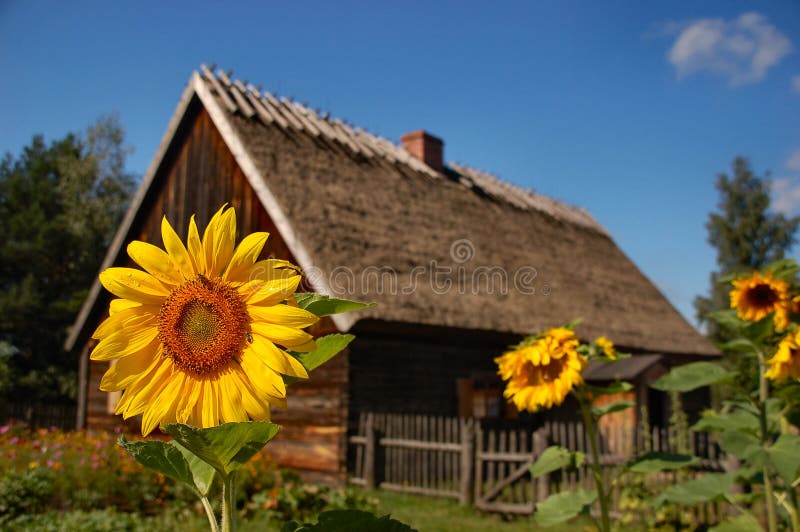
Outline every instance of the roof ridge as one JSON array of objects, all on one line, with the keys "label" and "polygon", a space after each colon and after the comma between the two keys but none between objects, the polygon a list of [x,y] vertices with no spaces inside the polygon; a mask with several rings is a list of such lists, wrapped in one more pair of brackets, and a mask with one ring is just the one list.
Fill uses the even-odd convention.
[{"label": "roof ridge", "polygon": [[[319,113],[306,105],[269,91],[263,91],[252,84],[232,77],[232,72],[202,64],[198,75],[208,83],[230,113],[239,113],[249,119],[257,118],[267,125],[275,125],[288,134],[306,134],[344,149],[354,156],[382,160],[390,164],[398,164],[433,178],[443,178],[446,176],[414,157],[404,148],[387,138],[350,124],[344,119],[332,116],[329,112]],[[476,189],[481,193],[523,210],[534,209],[566,222],[576,224],[607,234],[604,228],[582,207],[574,206],[508,182],[489,172],[462,164],[450,162],[446,166],[460,176],[458,183],[467,188]]]}]

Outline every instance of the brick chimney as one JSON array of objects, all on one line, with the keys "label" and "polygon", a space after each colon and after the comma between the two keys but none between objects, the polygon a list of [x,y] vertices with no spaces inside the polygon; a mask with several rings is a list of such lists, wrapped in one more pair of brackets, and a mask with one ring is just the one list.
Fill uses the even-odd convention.
[{"label": "brick chimney", "polygon": [[433,169],[440,172],[444,172],[443,149],[444,144],[442,140],[422,130],[418,130],[404,134],[401,138],[402,147],[414,157],[423,162]]}]

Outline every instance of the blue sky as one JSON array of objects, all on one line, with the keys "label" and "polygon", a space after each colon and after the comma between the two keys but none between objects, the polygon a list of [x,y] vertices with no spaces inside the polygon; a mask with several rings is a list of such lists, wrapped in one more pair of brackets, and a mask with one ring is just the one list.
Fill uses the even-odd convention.
[{"label": "blue sky", "polygon": [[365,3],[335,2],[281,3],[123,2],[31,2],[0,0],[0,151],[18,153],[36,132],[51,140],[86,127],[103,113],[118,112],[134,151],[128,168],[141,175],[146,169],[191,72],[205,61],[234,71],[235,75],[334,114],[396,141],[406,131],[424,128],[445,139],[445,159],[488,170],[507,180],[590,210],[632,260],[654,281],[685,316],[694,322],[691,299],[706,290],[716,254],[706,242],[705,220],[718,201],[714,181],[736,155],[747,155],[757,173],[773,172],[776,208],[795,215],[800,207],[800,10],[798,2],[513,2]]}]

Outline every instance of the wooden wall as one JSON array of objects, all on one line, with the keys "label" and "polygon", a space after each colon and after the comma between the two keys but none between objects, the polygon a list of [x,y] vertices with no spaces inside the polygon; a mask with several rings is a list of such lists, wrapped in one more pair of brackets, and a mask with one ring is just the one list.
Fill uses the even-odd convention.
[{"label": "wooden wall", "polygon": [[[295,261],[204,108],[194,100],[175,139],[134,223],[131,237],[161,245],[160,224],[164,213],[182,238],[186,236],[189,217],[194,213],[201,233],[212,215],[226,202],[236,208],[238,237],[256,231],[270,232],[263,254]],[[281,464],[315,472],[325,480],[338,481],[343,480],[346,443],[348,353],[342,353],[335,360],[316,371],[310,381],[291,386],[287,412],[274,412],[273,420],[284,428],[269,449]],[[89,428],[110,428],[120,423],[122,418],[109,414],[109,394],[99,391],[99,382],[109,364],[92,362],[89,366],[86,423]],[[333,323],[326,317],[310,331],[316,335],[335,331]],[[96,316],[87,331],[91,331],[104,316]],[[104,290],[102,308],[106,310],[109,296]],[[132,265],[124,255],[117,265]],[[138,419],[132,424],[138,427]]]}]

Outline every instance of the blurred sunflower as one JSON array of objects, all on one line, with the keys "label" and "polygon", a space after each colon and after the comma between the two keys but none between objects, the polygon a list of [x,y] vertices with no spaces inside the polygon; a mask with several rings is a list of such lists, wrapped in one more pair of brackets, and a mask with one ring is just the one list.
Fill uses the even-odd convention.
[{"label": "blurred sunflower", "polygon": [[769,369],[764,373],[765,377],[780,383],[790,379],[800,379],[800,327],[785,336],[779,343],[776,354],[767,362]]},{"label": "blurred sunflower", "polygon": [[108,317],[92,335],[99,340],[90,357],[95,361],[115,361],[101,380],[101,391],[125,391],[115,410],[126,418],[142,414],[142,432],[145,436],[161,424],[179,422],[207,428],[226,422],[269,419],[271,406],[285,407],[286,390],[281,374],[307,379],[305,367],[278,346],[298,352],[310,351],[316,346],[311,335],[302,329],[316,323],[317,316],[294,305],[294,295],[301,278],[297,268],[286,261],[269,259],[256,262],[269,235],[264,232],[250,234],[235,247],[236,221],[234,209],[223,207],[212,217],[201,240],[193,215],[190,221],[186,246],[164,217],[160,226],[165,250],[144,242],[134,241],[126,248],[130,257],[145,270],[114,267],[100,273],[101,285],[120,299],[112,299]]},{"label": "blurred sunflower", "polygon": [[595,340],[595,344],[598,348],[600,352],[609,359],[616,360],[617,354],[613,343],[603,335]]},{"label": "blurred sunflower", "polygon": [[774,312],[774,322],[777,330],[783,330],[788,324],[789,298],[788,294],[789,286],[785,281],[773,278],[770,272],[762,276],[760,272],[756,271],[750,276],[738,279],[733,281],[734,288],[730,293],[730,307],[737,309],[739,318],[748,321],[756,322]]},{"label": "blurred sunflower", "polygon": [[581,372],[586,367],[586,359],[576,351],[580,343],[572,330],[562,327],[549,330],[530,344],[522,346],[495,359],[499,367],[499,375],[508,382],[503,396],[512,401],[518,409],[534,412],[543,407],[547,408],[561,404],[573,388],[583,383]]}]

